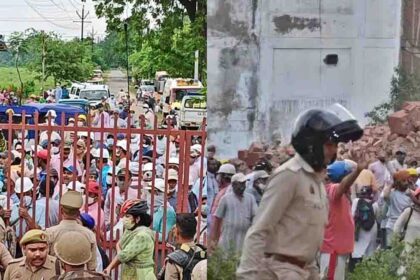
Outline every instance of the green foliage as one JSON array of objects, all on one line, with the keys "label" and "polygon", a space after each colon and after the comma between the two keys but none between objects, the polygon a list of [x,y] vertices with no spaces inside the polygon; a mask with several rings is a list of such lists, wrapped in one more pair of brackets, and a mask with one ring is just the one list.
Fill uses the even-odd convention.
[{"label": "green foliage", "polygon": [[130,70],[134,78],[153,78],[157,70],[167,71],[173,77],[193,78],[194,66],[194,52],[198,49],[200,53],[199,70],[200,78],[204,83],[206,79],[206,0],[177,0],[173,1],[141,0],[95,0],[97,15],[106,18],[109,35],[103,44],[108,46],[107,50],[103,47],[102,52],[109,50],[113,53],[107,57],[112,59],[104,63],[109,65],[126,67],[125,44],[125,34],[121,17],[125,16],[125,4],[132,3],[131,15],[127,20],[128,25],[129,49],[129,59],[132,69]]},{"label": "green foliage", "polygon": [[[0,67],[0,89],[7,88],[13,88],[15,92],[20,88],[20,83],[17,74],[16,69],[13,65],[13,67]],[[37,79],[38,73],[32,71],[25,67],[21,67],[20,70],[23,82],[24,82],[24,92],[28,94],[36,93],[36,94],[40,93],[41,85],[40,81]],[[54,82],[52,78],[49,78],[45,83],[45,88],[54,88]]]},{"label": "green foliage", "polygon": [[[51,77],[55,82],[62,81],[60,82],[75,80],[83,81],[90,78],[94,67],[92,62],[91,41],[87,40],[83,43],[77,39],[66,41],[62,40],[59,36],[54,33],[44,33],[33,29],[29,29],[24,32],[16,32],[11,35],[9,39],[9,44],[10,54],[14,57],[19,56],[19,66],[25,66],[31,71],[35,73],[35,79],[42,83],[42,60],[45,59],[45,70],[44,83]],[[43,48],[45,52],[43,55]],[[28,91],[26,88],[24,91]]]},{"label": "green foliage", "polygon": [[390,112],[400,110],[404,102],[409,101],[415,101],[420,100],[420,81],[413,74],[409,74],[397,67],[391,81],[390,100],[381,104],[377,106],[370,112],[365,115],[371,119],[371,124],[381,124],[385,123]]},{"label": "green foliage", "polygon": [[416,240],[416,243],[412,244],[412,248],[408,253],[404,251],[404,242],[394,242],[392,249],[388,250],[381,250],[377,252],[372,256],[356,266],[355,272],[349,275],[349,280],[358,280],[362,279],[377,280],[397,280],[401,279],[412,280],[419,279],[420,271],[420,240]]},{"label": "green foliage", "polygon": [[170,37],[167,30],[156,31],[142,46],[141,50],[134,53],[130,56],[130,63],[133,67],[133,73],[138,77],[153,77],[155,72],[161,70],[165,70],[173,77],[193,77],[194,73],[194,68],[195,50],[200,50],[200,54],[202,57],[205,53],[203,46],[205,46],[204,38],[198,36],[192,25],[187,22],[182,29],[175,29],[173,34]]},{"label": "green foliage", "polygon": [[209,258],[208,263],[207,274],[209,280],[230,280],[235,279],[235,273],[240,259],[239,255],[232,250],[226,251],[222,251],[220,248],[215,250]]}]

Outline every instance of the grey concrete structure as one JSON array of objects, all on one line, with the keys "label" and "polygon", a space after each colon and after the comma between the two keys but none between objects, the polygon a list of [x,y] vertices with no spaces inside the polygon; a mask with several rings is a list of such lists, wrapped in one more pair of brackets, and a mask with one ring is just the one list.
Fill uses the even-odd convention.
[{"label": "grey concrete structure", "polygon": [[208,121],[209,143],[217,145],[219,153],[222,157],[234,157],[239,149],[247,148],[251,142],[259,140],[269,141],[274,137],[281,136],[285,143],[289,140],[295,117],[304,110],[313,107],[325,107],[338,102],[348,107],[360,121],[365,122],[364,115],[375,106],[388,98],[391,79],[394,67],[398,66],[400,42],[401,0],[298,0],[294,1],[282,0],[213,0],[208,2]]}]

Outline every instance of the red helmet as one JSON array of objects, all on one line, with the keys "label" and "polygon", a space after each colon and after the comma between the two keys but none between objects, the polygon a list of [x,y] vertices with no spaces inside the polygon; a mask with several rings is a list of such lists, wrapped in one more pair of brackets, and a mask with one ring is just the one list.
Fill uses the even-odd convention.
[{"label": "red helmet", "polygon": [[142,201],[139,199],[129,199],[124,202],[121,207],[120,214],[122,216],[126,214],[128,210],[134,206],[135,205]]}]

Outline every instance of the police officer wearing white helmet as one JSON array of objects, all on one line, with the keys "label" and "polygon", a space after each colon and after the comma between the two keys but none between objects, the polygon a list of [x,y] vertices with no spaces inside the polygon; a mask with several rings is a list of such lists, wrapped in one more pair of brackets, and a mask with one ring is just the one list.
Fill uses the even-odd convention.
[{"label": "police officer wearing white helmet", "polygon": [[319,279],[319,270],[315,264],[315,258],[322,244],[325,226],[328,220],[328,201],[323,180],[326,166],[335,160],[338,142],[357,141],[363,134],[363,130],[349,112],[339,105],[335,105],[331,110],[321,110],[313,109],[302,113],[296,121],[291,141],[296,153],[294,157],[275,170],[266,188],[252,226],[248,231],[245,238],[240,265],[237,271],[237,279],[241,280],[248,279],[285,279],[290,280],[313,279]]}]

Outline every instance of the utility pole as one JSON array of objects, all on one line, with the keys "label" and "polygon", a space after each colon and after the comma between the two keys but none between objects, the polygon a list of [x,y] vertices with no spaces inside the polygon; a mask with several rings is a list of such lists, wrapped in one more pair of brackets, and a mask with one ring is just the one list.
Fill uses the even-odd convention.
[{"label": "utility pole", "polygon": [[194,70],[194,80],[198,81],[199,77],[198,70],[199,72],[199,53],[198,49],[195,53],[195,57]]},{"label": "utility pole", "polygon": [[77,22],[81,23],[81,40],[83,43],[84,31],[84,23],[91,23],[90,21],[86,21],[87,16],[88,18],[89,12],[90,11],[88,11],[85,16],[85,9],[84,11],[85,5],[83,4],[87,1],[86,0],[82,0],[83,5],[82,8],[82,12],[81,16],[80,14],[77,10],[76,12],[78,16],[80,19],[80,21],[75,21],[73,22]]},{"label": "utility pole", "polygon": [[128,97],[128,101],[129,111],[131,108],[131,102],[130,91],[129,84],[130,86],[129,73],[129,58],[128,39],[128,18],[124,23],[125,39],[126,51],[126,55],[127,79],[127,87]]},{"label": "utility pole", "polygon": [[92,58],[93,60],[94,45],[95,42],[94,42],[96,35],[95,31],[94,33],[94,28],[92,25],[92,30],[90,36],[92,40],[91,49],[92,54]]},{"label": "utility pole", "polygon": [[45,72],[45,61],[46,57],[45,40],[45,35],[44,31],[41,31],[42,49],[42,84],[41,92],[43,95],[44,90]]}]

